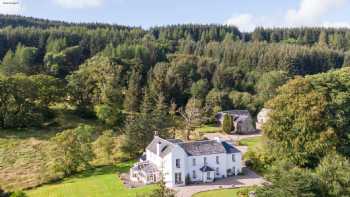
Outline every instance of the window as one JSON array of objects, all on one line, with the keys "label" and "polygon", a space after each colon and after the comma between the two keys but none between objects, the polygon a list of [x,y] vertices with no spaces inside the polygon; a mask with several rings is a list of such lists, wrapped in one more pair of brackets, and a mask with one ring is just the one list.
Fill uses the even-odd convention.
[{"label": "window", "polygon": [[208,158],[204,157],[204,165],[207,165],[207,159]]},{"label": "window", "polygon": [[236,155],[232,154],[232,161],[235,162],[236,160],[235,161],[235,156]]},{"label": "window", "polygon": [[180,168],[180,159],[176,159],[176,167],[179,168]]},{"label": "window", "polygon": [[182,178],[181,173],[175,173],[175,184],[182,184]]},{"label": "window", "polygon": [[220,175],[218,166],[216,169],[216,174],[217,176]]},{"label": "window", "polygon": [[216,156],[216,163],[219,164],[219,156]]},{"label": "window", "polygon": [[193,170],[193,178],[196,179],[196,172],[197,171]]},{"label": "window", "polygon": [[193,157],[192,162],[193,166],[196,166],[196,159],[194,158]]}]

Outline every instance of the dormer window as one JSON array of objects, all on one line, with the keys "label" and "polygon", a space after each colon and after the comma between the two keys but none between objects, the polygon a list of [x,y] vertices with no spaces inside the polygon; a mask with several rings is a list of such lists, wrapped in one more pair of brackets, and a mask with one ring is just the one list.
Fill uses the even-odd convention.
[{"label": "dormer window", "polygon": [[179,168],[180,168],[180,159],[176,159],[176,167]]},{"label": "dormer window", "polygon": [[236,155],[232,154],[232,161],[235,162],[236,160],[235,161],[235,156]]}]

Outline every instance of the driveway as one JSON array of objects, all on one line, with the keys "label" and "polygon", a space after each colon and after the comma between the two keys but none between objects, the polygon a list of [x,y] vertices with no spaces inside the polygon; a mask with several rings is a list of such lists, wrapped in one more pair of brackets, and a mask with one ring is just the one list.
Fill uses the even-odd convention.
[{"label": "driveway", "polygon": [[213,140],[218,137],[219,138],[224,141],[230,141],[237,142],[243,139],[257,137],[262,135],[261,133],[257,133],[244,135],[231,135],[220,133],[207,133],[202,136],[210,140]]},{"label": "driveway", "polygon": [[251,170],[245,167],[243,169],[244,175],[240,176],[229,177],[229,178],[218,180],[212,183],[202,184],[191,185],[182,187],[178,187],[174,188],[176,192],[176,196],[179,197],[190,197],[194,194],[200,192],[214,190],[219,189],[236,188],[241,187],[245,187],[257,185],[260,185],[266,181],[260,176]]}]

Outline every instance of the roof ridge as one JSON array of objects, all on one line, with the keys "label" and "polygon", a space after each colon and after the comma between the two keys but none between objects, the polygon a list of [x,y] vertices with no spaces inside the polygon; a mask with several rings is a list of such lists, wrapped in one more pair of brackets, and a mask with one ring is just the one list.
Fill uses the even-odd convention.
[{"label": "roof ridge", "polygon": [[182,142],[177,144],[180,144],[193,143],[203,142],[210,141],[216,141],[218,140],[213,140],[207,139],[209,140],[202,140],[196,141]]}]

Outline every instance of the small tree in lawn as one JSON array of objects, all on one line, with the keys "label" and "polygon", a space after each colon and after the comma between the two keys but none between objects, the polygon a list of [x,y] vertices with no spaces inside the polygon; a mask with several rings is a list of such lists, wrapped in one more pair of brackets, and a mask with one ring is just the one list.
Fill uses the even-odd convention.
[{"label": "small tree in lawn", "polygon": [[225,113],[222,125],[222,130],[226,133],[230,133],[233,129],[233,124],[232,117],[230,115],[226,114]]},{"label": "small tree in lawn", "polygon": [[181,108],[178,111],[182,117],[184,121],[184,127],[186,139],[189,140],[190,138],[191,133],[193,132],[195,128],[199,127],[205,120],[204,114],[205,110],[203,110],[203,108],[199,100],[193,98],[188,101],[188,102],[185,109]]}]

